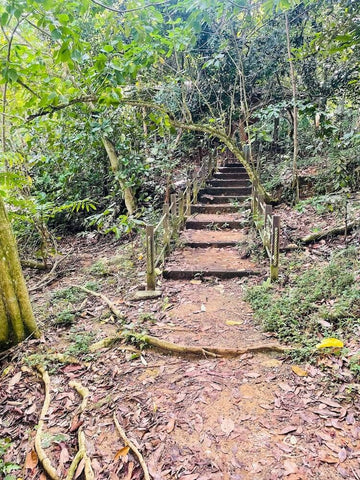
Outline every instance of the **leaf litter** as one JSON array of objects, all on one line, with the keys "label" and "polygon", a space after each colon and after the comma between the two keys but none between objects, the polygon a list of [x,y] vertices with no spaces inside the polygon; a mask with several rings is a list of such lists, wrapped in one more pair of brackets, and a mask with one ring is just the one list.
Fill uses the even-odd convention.
[{"label": "leaf litter", "polygon": [[[95,355],[77,352],[78,363],[47,362],[51,380],[51,404],[45,427],[46,451],[64,479],[77,449],[77,432],[80,427],[84,429],[88,451],[96,479],[143,480],[143,472],[135,455],[116,433],[112,417],[115,412],[127,435],[142,453],[153,480],[225,480],[327,479],[360,478],[359,459],[360,439],[358,391],[344,389],[327,373],[312,365],[297,365],[295,370],[285,358],[247,355],[237,358],[190,358],[164,355],[149,349],[140,356],[130,354],[119,345],[101,350]],[[132,290],[135,279],[123,274],[109,278],[95,278],[104,294],[115,300],[130,323],[145,327],[151,334],[181,343],[202,343],[226,345],[257,343],[266,338],[254,323],[248,305],[241,301],[242,285],[238,280],[189,282],[163,282],[163,298],[134,304],[126,300],[126,294]],[[94,342],[118,330],[118,321],[112,317],[108,323],[102,323],[102,317],[108,311],[89,298],[84,311],[90,313],[76,317],[75,333],[70,333],[68,328],[50,326],[46,330],[46,341],[31,340],[19,346],[2,361],[0,384],[1,436],[11,438],[13,445],[6,454],[5,460],[21,466],[35,478],[46,479],[33,448],[33,441],[43,401],[43,387],[32,366],[24,368],[24,361],[32,355],[45,355],[50,351],[65,352],[72,344],[72,336],[81,334],[83,338],[95,331]],[[74,241],[79,269],[59,277],[40,295],[35,294],[33,301],[39,310],[45,310],[54,292],[88,280],[90,267],[97,257],[105,258],[114,255],[114,244],[103,244],[91,249]],[[90,390],[86,415],[79,416],[79,399],[69,385],[71,379],[76,379]],[[80,463],[76,475],[82,479],[84,465]],[[166,296],[172,309],[163,309]],[[229,315],[231,311],[244,313],[240,317]],[[201,315],[192,315],[202,304]],[[147,314],[154,311],[155,321]],[[35,277],[29,280],[35,283],[39,280]],[[69,265],[75,260],[69,256]],[[171,324],[182,329],[172,329]]]}]

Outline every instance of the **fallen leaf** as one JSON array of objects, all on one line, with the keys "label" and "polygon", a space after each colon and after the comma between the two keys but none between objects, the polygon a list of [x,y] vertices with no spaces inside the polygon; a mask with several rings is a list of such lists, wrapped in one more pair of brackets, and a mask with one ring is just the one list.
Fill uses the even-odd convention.
[{"label": "fallen leaf", "polygon": [[201,311],[202,312],[206,312],[206,308],[204,304],[201,304],[200,312]]},{"label": "fallen leaf", "polygon": [[347,455],[347,450],[345,448],[341,448],[338,454],[338,456],[340,463],[342,463],[347,459],[348,453]]},{"label": "fallen leaf", "polygon": [[241,321],[237,321],[227,320],[225,323],[230,326],[242,325],[244,323]]},{"label": "fallen leaf", "polygon": [[341,408],[341,407],[340,403],[332,399],[325,397],[320,397],[318,400],[322,403],[328,406],[335,408]]},{"label": "fallen leaf", "polygon": [[194,279],[190,280],[190,283],[194,285],[198,285],[202,284],[202,281],[200,280],[199,280]]},{"label": "fallen leaf", "polygon": [[319,454],[319,460],[324,463],[333,464],[335,464],[339,462],[338,458],[336,458],[330,455],[323,451],[322,450]]},{"label": "fallen leaf", "polygon": [[331,337],[329,338],[325,338],[318,344],[316,346],[317,349],[329,348],[330,347],[338,348],[342,348],[344,345],[342,341],[337,339],[338,338]]},{"label": "fallen leaf", "polygon": [[125,456],[127,455],[130,449],[130,447],[129,446],[125,446],[119,450],[116,454],[114,458],[114,461],[117,461],[120,457]]},{"label": "fallen leaf", "polygon": [[295,474],[298,472],[298,467],[295,463],[290,460],[285,460],[284,463],[285,473],[286,475]]},{"label": "fallen leaf", "polygon": [[278,433],[280,435],[287,435],[289,433],[296,431],[298,428],[298,426],[289,426],[285,427],[276,433]]},{"label": "fallen leaf", "polygon": [[308,372],[301,368],[301,367],[294,365],[291,368],[292,370],[297,376],[304,377],[308,375]]},{"label": "fallen leaf", "polygon": [[72,432],[73,432],[77,431],[80,426],[84,423],[84,421],[79,419],[78,415],[75,415],[72,420],[69,431]]},{"label": "fallen leaf", "polygon": [[74,477],[75,479],[79,478],[79,477],[84,469],[85,465],[85,461],[86,460],[82,459],[79,464],[75,473]]},{"label": "fallen leaf", "polygon": [[12,387],[20,381],[22,374],[22,372],[20,371],[14,375],[9,382],[8,386],[11,387]]},{"label": "fallen leaf", "polygon": [[171,433],[174,429],[175,425],[175,419],[173,418],[171,418],[168,423],[166,427],[166,431],[167,433]]},{"label": "fallen leaf", "polygon": [[235,425],[231,418],[224,418],[221,422],[221,430],[227,435],[229,435],[234,429]]},{"label": "fallen leaf", "polygon": [[25,468],[28,469],[32,470],[37,466],[38,462],[38,458],[37,453],[33,450],[31,450],[31,451],[27,453],[25,461]]}]

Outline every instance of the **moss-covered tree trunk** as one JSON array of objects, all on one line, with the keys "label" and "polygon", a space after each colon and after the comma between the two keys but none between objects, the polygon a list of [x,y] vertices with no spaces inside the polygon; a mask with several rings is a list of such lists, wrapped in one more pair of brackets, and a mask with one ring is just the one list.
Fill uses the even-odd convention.
[{"label": "moss-covered tree trunk", "polygon": [[37,327],[31,306],[25,281],[23,275],[17,250],[15,239],[5,209],[3,201],[0,196],[0,351],[4,349],[20,342],[30,335],[39,337],[40,333]]}]

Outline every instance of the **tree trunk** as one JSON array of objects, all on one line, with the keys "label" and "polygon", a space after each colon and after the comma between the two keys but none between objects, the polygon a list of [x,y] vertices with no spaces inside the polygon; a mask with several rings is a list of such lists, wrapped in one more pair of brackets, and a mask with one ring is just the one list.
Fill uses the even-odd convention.
[{"label": "tree trunk", "polygon": [[[103,137],[102,140],[110,161],[112,171],[116,174],[120,172],[121,168],[119,160],[114,145],[107,137]],[[136,203],[131,187],[126,186],[125,182],[121,178],[117,177],[124,197],[125,205],[129,215],[131,215],[135,212],[136,208]]]},{"label": "tree trunk", "polygon": [[40,334],[36,324],[24,278],[22,272],[16,244],[6,212],[3,201],[0,196],[0,350],[4,349],[20,342],[30,335],[38,338]]},{"label": "tree trunk", "polygon": [[285,13],[286,29],[287,47],[288,55],[288,59],[290,67],[290,78],[292,86],[293,104],[293,176],[292,181],[293,187],[295,191],[295,203],[298,203],[299,199],[299,183],[297,169],[298,145],[298,111],[296,103],[297,97],[297,93],[295,71],[291,54],[290,37],[289,22],[287,13]]}]

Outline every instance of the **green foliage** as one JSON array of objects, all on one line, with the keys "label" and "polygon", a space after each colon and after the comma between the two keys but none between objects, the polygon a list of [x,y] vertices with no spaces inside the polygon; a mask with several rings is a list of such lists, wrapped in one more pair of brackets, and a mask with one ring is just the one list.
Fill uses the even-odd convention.
[{"label": "green foliage", "polygon": [[360,264],[358,259],[351,248],[334,257],[328,265],[320,268],[313,268],[296,276],[285,286],[281,288],[267,282],[248,290],[247,297],[252,306],[257,317],[261,322],[265,330],[276,332],[280,338],[289,342],[300,345],[312,345],[316,343],[316,336],[318,332],[324,335],[351,337],[357,329],[360,310],[360,292],[358,284],[355,279],[355,272],[359,270]]},{"label": "green foliage", "polygon": [[91,332],[78,332],[71,335],[71,341],[70,345],[66,348],[66,353],[73,355],[82,355],[88,353],[90,344],[93,342],[95,334]]},{"label": "green foliage", "polygon": [[73,325],[73,324],[75,320],[75,315],[72,311],[68,310],[65,310],[57,314],[54,320],[54,324],[58,326],[63,326],[65,327]]},{"label": "green foliage", "polygon": [[8,450],[11,448],[12,444],[11,440],[8,438],[0,438],[0,472],[3,476],[2,475],[3,480],[16,480],[16,476],[11,474],[13,471],[22,469],[20,465],[5,461],[5,456]]}]

